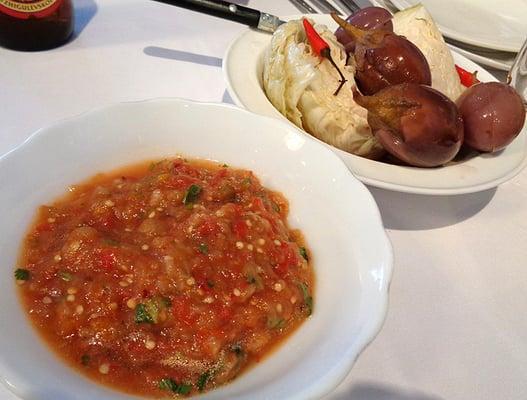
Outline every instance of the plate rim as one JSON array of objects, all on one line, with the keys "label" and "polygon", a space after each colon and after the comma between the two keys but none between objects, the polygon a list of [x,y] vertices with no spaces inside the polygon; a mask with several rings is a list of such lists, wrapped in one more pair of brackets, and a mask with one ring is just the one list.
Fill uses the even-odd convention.
[{"label": "plate rim", "polygon": [[468,50],[462,48],[451,43],[447,43],[447,45],[450,49],[452,51],[462,55],[470,60],[488,67],[496,69],[507,72],[509,71],[512,65],[508,65],[506,62],[495,59],[471,52]]},{"label": "plate rim", "polygon": [[[481,41],[475,40],[470,37],[460,33],[439,23],[440,22],[435,21],[438,27],[442,34],[452,39],[471,45],[493,50],[504,51],[508,52],[515,53],[519,52],[522,44],[516,45],[508,45],[504,43],[500,43],[499,41],[493,42]],[[410,7],[412,7],[422,2],[420,1],[416,2],[416,4],[412,4],[406,0],[390,0],[393,5],[400,11]],[[423,4],[423,6],[427,6]]]}]

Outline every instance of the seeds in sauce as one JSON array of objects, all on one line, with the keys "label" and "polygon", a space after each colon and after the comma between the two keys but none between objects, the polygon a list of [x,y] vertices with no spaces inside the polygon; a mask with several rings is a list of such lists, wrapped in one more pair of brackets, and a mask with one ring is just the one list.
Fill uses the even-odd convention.
[{"label": "seeds in sauce", "polygon": [[96,381],[134,394],[157,397],[194,395],[226,383],[266,355],[312,313],[314,279],[301,234],[287,226],[288,203],[282,195],[264,188],[251,172],[204,162],[173,159],[135,166],[95,178],[70,190],[68,196],[51,205],[41,207],[35,224],[26,237],[19,268],[14,272],[24,305],[34,324],[53,348],[68,361]]}]

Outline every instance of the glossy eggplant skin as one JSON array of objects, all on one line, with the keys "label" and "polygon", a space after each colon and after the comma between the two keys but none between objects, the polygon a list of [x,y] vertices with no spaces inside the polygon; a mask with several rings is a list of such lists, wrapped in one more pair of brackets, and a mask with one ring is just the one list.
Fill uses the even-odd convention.
[{"label": "glossy eggplant skin", "polygon": [[438,91],[428,86],[409,83],[405,83],[386,87],[373,96],[362,96],[356,92],[355,99],[358,104],[368,109],[368,122],[375,136],[383,146],[385,150],[397,158],[410,165],[420,167],[434,167],[443,165],[453,159],[458,152],[463,142],[464,135],[463,122],[456,105],[448,98]]},{"label": "glossy eggplant skin", "polygon": [[355,40],[355,48],[352,54],[355,60],[356,67],[355,80],[362,94],[371,95],[388,86],[404,83],[413,83],[427,85],[431,85],[431,71],[427,60],[419,48],[405,38],[389,31],[376,29],[370,30],[361,29],[345,21],[335,14],[331,14],[333,18],[345,32]]},{"label": "glossy eggplant skin", "polygon": [[521,98],[515,90],[506,84],[495,82],[479,83],[467,89],[457,101],[458,106],[464,122],[465,142],[470,147],[483,152],[490,152],[499,151],[511,143],[521,130],[525,122],[526,112]]},{"label": "glossy eggplant skin", "polygon": [[[359,28],[366,30],[379,29],[391,32],[393,32],[392,14],[387,10],[381,7],[366,7],[349,16],[345,21]],[[353,52],[355,48],[355,39],[346,32],[343,28],[339,27],[335,32],[338,41],[343,44],[347,52]]]},{"label": "glossy eggplant skin", "polygon": [[[357,64],[356,77],[358,86],[362,93],[367,95],[371,95],[388,86],[403,83],[413,83],[427,85],[431,85],[431,73],[429,65],[426,59],[420,50],[412,43],[403,37],[390,33],[385,33],[377,44],[370,45],[366,43],[357,43],[355,53],[355,59]],[[380,37],[379,33],[375,36]]]}]

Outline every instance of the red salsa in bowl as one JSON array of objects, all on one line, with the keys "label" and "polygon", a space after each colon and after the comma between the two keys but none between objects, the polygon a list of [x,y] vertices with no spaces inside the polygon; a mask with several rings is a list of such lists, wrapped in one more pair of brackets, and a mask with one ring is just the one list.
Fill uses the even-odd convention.
[{"label": "red salsa in bowl", "polygon": [[178,158],[132,166],[109,174],[99,175],[88,181],[70,188],[70,194],[50,205],[41,207],[35,223],[26,236],[18,269],[14,272],[23,303],[32,322],[52,348],[78,370],[96,381],[130,393],[154,397],[193,395],[228,382],[267,354],[312,314],[314,277],[301,233],[287,225],[288,203],[283,196],[262,186],[252,172],[203,161]]}]

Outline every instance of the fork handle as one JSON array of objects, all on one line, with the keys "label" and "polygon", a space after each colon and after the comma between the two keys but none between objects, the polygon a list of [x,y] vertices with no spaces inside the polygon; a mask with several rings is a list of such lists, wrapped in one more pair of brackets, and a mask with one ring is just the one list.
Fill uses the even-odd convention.
[{"label": "fork handle", "polygon": [[224,19],[226,19],[247,25],[256,28],[258,27],[261,15],[260,11],[228,2],[219,0],[154,0],[163,3],[173,5]]}]

